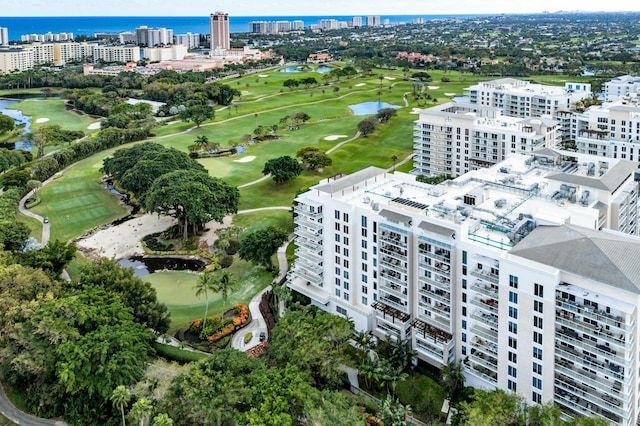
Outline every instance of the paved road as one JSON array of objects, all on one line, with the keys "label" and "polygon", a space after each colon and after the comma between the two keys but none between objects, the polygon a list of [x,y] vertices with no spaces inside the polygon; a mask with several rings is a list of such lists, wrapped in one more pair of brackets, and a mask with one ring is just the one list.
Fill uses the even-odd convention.
[{"label": "paved road", "polygon": [[66,422],[46,419],[39,418],[21,411],[12,404],[7,397],[2,384],[0,384],[0,413],[11,421],[21,426],[67,426]]}]

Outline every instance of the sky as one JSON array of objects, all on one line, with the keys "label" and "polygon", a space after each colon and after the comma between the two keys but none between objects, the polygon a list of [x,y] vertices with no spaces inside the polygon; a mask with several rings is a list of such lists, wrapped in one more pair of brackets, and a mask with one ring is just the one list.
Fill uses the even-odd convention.
[{"label": "sky", "polygon": [[202,0],[176,1],[172,0],[1,0],[0,16],[174,16],[206,16],[218,10],[237,16],[276,16],[385,15],[420,15],[465,14],[528,13],[583,10],[583,11],[640,11],[640,2],[624,0],[597,1],[593,0],[543,0],[529,1],[507,0],[450,0],[438,2],[431,0],[253,0],[220,1]]}]

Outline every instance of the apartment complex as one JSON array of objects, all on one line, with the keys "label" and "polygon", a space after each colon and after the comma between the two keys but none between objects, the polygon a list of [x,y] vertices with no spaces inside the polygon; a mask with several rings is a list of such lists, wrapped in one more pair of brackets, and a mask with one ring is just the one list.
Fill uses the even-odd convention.
[{"label": "apartment complex", "polygon": [[131,62],[136,62],[140,61],[140,48],[136,46],[95,46],[93,50],[93,62],[96,63],[100,62],[109,63],[120,62],[124,63]]},{"label": "apartment complex", "polygon": [[174,44],[186,46],[188,49],[192,49],[196,48],[200,46],[200,33],[193,33],[187,32],[189,33],[183,34],[174,35]]},{"label": "apartment complex", "polygon": [[9,44],[8,28],[4,27],[0,27],[0,46],[8,46]]},{"label": "apartment complex", "polygon": [[625,76],[614,77],[611,81],[604,83],[604,92],[605,100],[609,102],[616,101],[624,97],[631,95],[636,95],[640,94],[640,76],[623,75]]},{"label": "apartment complex", "polygon": [[583,83],[565,83],[564,87],[536,84],[526,81],[510,78],[505,78],[496,80],[482,82],[464,89],[472,104],[489,106],[499,108],[505,116],[518,117],[531,117],[554,116],[561,111],[569,112],[574,103],[591,96],[591,85]]},{"label": "apartment complex", "polygon": [[361,16],[357,16],[352,18],[352,26],[356,28],[362,27],[363,23],[363,20]]},{"label": "apartment complex", "polygon": [[615,101],[593,106],[581,113],[574,113],[571,118],[571,138],[575,141],[578,152],[599,155],[604,157],[619,158],[638,162],[640,158],[640,99],[636,95],[623,97]]},{"label": "apartment complex", "polygon": [[53,33],[50,32],[42,34],[27,34],[21,35],[21,42],[45,42],[72,41],[74,38],[74,34],[65,32],[57,33]]},{"label": "apartment complex", "polygon": [[366,24],[366,26],[373,27],[379,27],[381,24],[381,20],[380,16],[366,16],[365,20]]},{"label": "apartment complex", "polygon": [[252,33],[271,34],[275,34],[284,33],[292,31],[299,31],[304,30],[304,22],[301,20],[295,20],[293,21],[251,21],[249,24],[249,32]]},{"label": "apartment complex", "polygon": [[161,47],[143,48],[143,58],[149,61],[153,62],[183,60],[188,53],[188,49],[186,45],[179,44],[169,46]]},{"label": "apartment complex", "polygon": [[410,340],[418,358],[435,366],[460,361],[469,386],[508,389],[520,393],[528,402],[555,402],[566,415],[599,415],[618,425],[634,425],[638,416],[639,391],[638,306],[640,299],[640,270],[632,253],[640,253],[640,238],[628,234],[637,234],[638,192],[634,162],[544,149],[529,155],[516,154],[489,168],[474,171],[436,186],[417,182],[414,176],[371,168],[349,175],[326,179],[295,199],[296,261],[288,275],[287,286],[309,297],[318,308],[353,319],[357,330],[372,330],[377,335]]},{"label": "apartment complex", "polygon": [[142,26],[135,29],[136,39],[136,43],[141,46],[153,47],[173,44],[173,30],[165,28],[150,28],[146,26]]},{"label": "apartment complex", "polygon": [[33,68],[36,65],[42,65],[63,66],[70,62],[75,62],[84,61],[94,56],[94,50],[98,45],[94,43],[89,43],[64,42],[60,43],[35,43],[18,47],[0,49],[0,73],[8,73],[16,71],[26,71]]},{"label": "apartment complex", "polygon": [[503,160],[509,154],[516,153],[527,154],[538,148],[545,147],[554,148],[559,138],[559,123],[547,116],[535,118],[518,118],[503,115],[502,110],[496,107],[469,104],[448,103],[420,111],[414,130],[414,169],[412,173],[429,176],[446,175],[458,176],[471,170],[475,170],[493,165]]},{"label": "apartment complex", "polygon": [[211,49],[230,49],[230,37],[229,16],[227,13],[217,12],[210,15],[210,31]]}]

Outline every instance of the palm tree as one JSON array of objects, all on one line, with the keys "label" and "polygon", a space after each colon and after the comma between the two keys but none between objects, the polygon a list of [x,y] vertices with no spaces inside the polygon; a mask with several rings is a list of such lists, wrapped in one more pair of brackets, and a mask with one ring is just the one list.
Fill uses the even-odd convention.
[{"label": "palm tree", "polygon": [[161,413],[154,417],[152,424],[152,426],[172,426],[174,425],[174,421],[165,413]]},{"label": "palm tree", "polygon": [[205,270],[198,280],[194,288],[196,291],[196,297],[198,297],[204,293],[205,299],[205,310],[203,324],[201,329],[205,329],[208,310],[208,291],[210,290],[215,292],[217,287],[216,286],[216,277],[209,271]]},{"label": "palm tree", "polygon": [[377,383],[381,380],[381,372],[380,361],[369,356],[366,356],[363,360],[361,364],[359,369],[359,373],[364,377],[366,387],[370,391],[372,384]]},{"label": "palm tree", "polygon": [[356,346],[357,347],[366,352],[372,349],[374,338],[372,331],[354,331],[353,336],[353,340]]},{"label": "palm tree", "polygon": [[141,398],[134,403],[131,410],[131,414],[136,421],[138,421],[140,426],[147,426],[149,422],[149,418],[151,414],[152,408],[152,403],[149,399]]},{"label": "palm tree", "polygon": [[448,363],[442,367],[440,374],[441,374],[441,378],[442,386],[446,393],[450,399],[458,389],[462,387],[465,379],[462,370],[460,363]]},{"label": "palm tree", "polygon": [[393,154],[391,158],[393,162],[393,171],[395,172],[396,163],[398,159],[397,155]]},{"label": "palm tree", "polygon": [[123,385],[119,385],[114,389],[110,398],[114,407],[118,407],[120,410],[122,418],[122,425],[126,426],[124,408],[127,407],[131,396],[129,389]]},{"label": "palm tree", "polygon": [[213,291],[221,293],[223,301],[223,308],[221,318],[222,319],[224,315],[226,302],[230,293],[235,290],[235,288],[237,285],[238,281],[233,279],[233,278],[226,270],[221,276],[214,281]]},{"label": "palm tree", "polygon": [[195,146],[196,145],[202,150],[208,146],[209,144],[209,140],[207,136],[205,135],[199,135],[194,142]]}]

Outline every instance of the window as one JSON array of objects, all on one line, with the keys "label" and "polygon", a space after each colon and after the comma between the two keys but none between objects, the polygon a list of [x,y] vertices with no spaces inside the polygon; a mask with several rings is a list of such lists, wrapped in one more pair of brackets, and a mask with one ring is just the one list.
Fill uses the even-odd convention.
[{"label": "window", "polygon": [[362,271],[367,272],[368,268],[368,265],[366,263],[362,263],[361,266]]},{"label": "window", "polygon": [[539,297],[543,297],[543,286],[540,284],[535,284],[534,287],[534,292],[535,296]]},{"label": "window", "polygon": [[362,216],[361,219],[361,226],[362,228],[366,228],[367,226],[367,218],[366,216]]},{"label": "window", "polygon": [[341,282],[340,278],[335,278],[335,285],[337,286],[341,286]]},{"label": "window", "polygon": [[513,352],[509,352],[508,355],[508,357],[509,361],[513,363],[517,363],[517,354]]},{"label": "window", "polygon": [[368,276],[363,274],[362,277],[362,281],[363,283],[367,283],[368,281]]},{"label": "window", "polygon": [[517,349],[517,339],[513,338],[514,337],[509,337],[508,339],[508,343],[509,347],[514,348],[512,349]]},{"label": "window", "polygon": [[362,239],[361,245],[363,249],[367,249],[367,241],[363,240]]},{"label": "window", "polygon": [[515,378],[517,377],[517,368],[513,366],[509,365],[508,368],[508,375]]},{"label": "window", "polygon": [[339,220],[340,218],[340,212],[337,210],[334,211],[334,216],[336,220]]},{"label": "window", "polygon": [[465,289],[467,288],[467,280],[465,279],[463,279],[461,280],[462,284],[462,288]]},{"label": "window", "polygon": [[349,227],[347,225],[343,225],[343,233],[349,233]]},{"label": "window", "polygon": [[510,306],[509,307],[509,317],[516,319],[518,318],[518,309],[514,307]]},{"label": "window", "polygon": [[343,244],[348,245],[349,243],[349,238],[345,236],[343,238]]},{"label": "window", "polygon": [[341,293],[341,290],[337,288],[336,287],[335,294],[338,297],[340,297]]},{"label": "window", "polygon": [[462,253],[462,264],[466,265],[467,263],[467,253],[468,252],[464,251]]},{"label": "window", "polygon": [[362,237],[366,238],[367,236],[367,229],[361,229],[361,233]]},{"label": "window", "polygon": [[348,248],[345,247],[343,250],[343,255],[345,256],[349,256],[349,252]]},{"label": "window", "polygon": [[534,311],[541,313],[543,313],[543,302],[538,301],[534,301]]},{"label": "window", "polygon": [[518,288],[518,277],[516,277],[512,275],[510,275],[509,278],[509,286],[516,289]]},{"label": "window", "polygon": [[532,383],[533,387],[538,389],[542,389],[542,381],[540,378],[534,377],[533,376]]},{"label": "window", "polygon": [[511,321],[509,321],[508,326],[509,332],[516,334],[517,334],[517,324]]},{"label": "window", "polygon": [[336,253],[340,253],[340,247],[339,245],[335,245],[335,251]]},{"label": "window", "polygon": [[538,392],[533,392],[532,394],[532,398],[533,402],[537,403],[541,403],[542,401],[542,399],[541,394],[537,393]]},{"label": "window", "polygon": [[349,301],[349,294],[345,292],[343,293],[343,297],[345,301]]},{"label": "window", "polygon": [[342,315],[347,316],[347,310],[339,306],[336,306],[336,312],[337,312]]},{"label": "window", "polygon": [[341,273],[341,269],[338,267],[335,268],[335,273],[336,275],[340,275]]},{"label": "window", "polygon": [[462,342],[466,342],[467,340],[467,334],[465,333],[463,333],[461,334]]},{"label": "window", "polygon": [[533,357],[536,359],[542,360],[542,349],[534,347],[533,350]]},{"label": "window", "polygon": [[541,375],[542,373],[542,365],[538,363],[534,362],[533,363],[533,373],[535,373]]},{"label": "window", "polygon": [[350,267],[349,266],[349,261],[346,259],[344,259],[343,262],[343,266],[346,268]]},{"label": "window", "polygon": [[345,279],[349,279],[349,273],[348,271],[344,271],[343,275]]},{"label": "window", "polygon": [[462,320],[462,329],[466,330],[467,326],[467,322],[466,320]]},{"label": "window", "polygon": [[508,380],[508,389],[511,391],[515,392],[517,391],[517,387],[516,382],[512,381],[513,380]]},{"label": "window", "polygon": [[343,220],[344,222],[348,222],[349,220],[349,215],[346,213],[344,213],[343,216]]},{"label": "window", "polygon": [[368,256],[366,252],[362,252],[362,260],[365,260],[366,261]]},{"label": "window", "polygon": [[539,332],[535,331],[533,333],[533,339],[535,343],[542,344],[542,333],[537,333]]},{"label": "window", "polygon": [[543,319],[539,317],[535,316],[534,317],[534,327],[542,329],[543,327]]},{"label": "window", "polygon": [[345,290],[349,290],[349,283],[345,281],[343,285]]},{"label": "window", "polygon": [[512,291],[509,291],[509,302],[516,304],[518,303],[518,294]]},{"label": "window", "polygon": [[362,296],[362,304],[364,305],[368,305],[368,298],[364,296]]},{"label": "window", "polygon": [[465,303],[467,302],[467,295],[466,293],[462,293],[462,302]]},{"label": "window", "polygon": [[466,307],[463,306],[462,309],[462,316],[466,316],[467,315],[467,311]]}]

